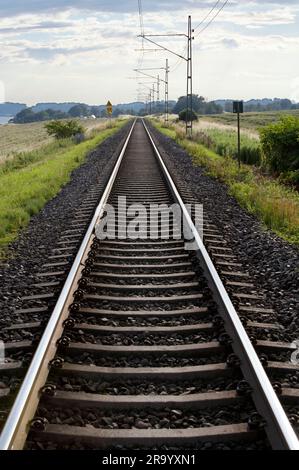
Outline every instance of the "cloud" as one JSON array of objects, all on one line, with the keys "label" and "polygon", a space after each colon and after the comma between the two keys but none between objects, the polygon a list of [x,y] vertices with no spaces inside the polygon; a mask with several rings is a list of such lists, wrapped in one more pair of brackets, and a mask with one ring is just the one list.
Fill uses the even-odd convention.
[{"label": "cloud", "polygon": [[[54,0],[27,0],[25,3],[24,0],[1,0],[0,13],[1,17],[18,15],[23,14],[39,13],[70,10],[74,9],[94,12],[113,13],[137,13],[137,0],[128,0],[124,1],[114,0],[83,0]],[[215,3],[214,0],[204,0],[200,1],[190,0],[143,0],[143,5],[144,11],[164,11],[168,12],[188,9],[191,13],[198,9],[209,8]],[[237,6],[246,5],[246,7],[253,5],[274,5],[287,6],[298,5],[298,0],[292,0],[230,0],[226,8],[237,5]]]},{"label": "cloud", "polygon": [[[74,9],[98,12],[119,13],[137,13],[137,1],[135,0],[120,1],[102,0],[78,0],[51,0],[51,3],[47,0],[27,0],[25,3],[24,0],[2,0],[1,3],[0,12],[1,16],[13,16],[26,13],[39,13],[53,11],[58,11]],[[144,0],[143,2],[145,11],[170,11],[187,8],[191,9],[201,7],[205,7],[211,5],[211,0],[202,1],[195,4],[193,0],[186,0],[183,2],[180,0]]]},{"label": "cloud", "polygon": [[[51,94],[77,94],[82,101],[83,81],[90,97],[112,90],[126,102],[129,91],[135,87],[135,82],[124,82],[126,76],[131,76],[131,69],[136,68],[141,43],[137,36],[140,32],[137,4],[137,0],[26,0],[0,0],[0,41],[1,79],[5,78],[9,98],[26,101],[26,96],[39,98]],[[299,70],[296,60],[298,53],[299,39],[294,26],[298,20],[299,7],[298,1],[260,0],[229,0],[227,6],[205,32],[194,40],[194,50],[195,68],[203,56],[207,69],[212,68],[219,59],[230,70],[258,70],[268,67],[276,76],[280,69],[278,59],[273,65],[273,56],[286,57],[285,67],[290,77],[298,76]],[[209,11],[216,0],[143,0],[145,31],[149,33],[186,31],[187,14],[191,12],[195,27]],[[162,38],[158,41],[180,54],[184,54],[185,38],[180,37]],[[166,53],[144,54],[143,67],[164,66]],[[181,94],[185,70],[183,64],[172,76],[172,94]],[[170,66],[174,69],[178,59],[169,54]],[[49,85],[47,89],[43,85],[48,76],[55,85]],[[275,85],[281,87],[287,82],[284,77],[280,83],[276,80]],[[29,76],[25,87],[21,85],[24,75]],[[213,80],[209,78],[206,85],[207,91]],[[228,78],[224,77],[223,83],[231,86]],[[244,80],[243,87],[251,85]],[[205,72],[201,78],[205,84]],[[212,92],[202,91],[207,94]]]},{"label": "cloud", "polygon": [[58,56],[62,57],[63,56],[69,56],[97,51],[107,49],[107,47],[97,45],[99,46],[81,47],[74,47],[70,48],[56,47],[58,48],[52,47],[28,47],[23,49],[23,56],[38,60],[39,61],[43,61],[48,62],[54,59]]},{"label": "cloud", "polygon": [[296,11],[289,7],[283,7],[269,10],[261,11],[246,11],[246,13],[241,11],[231,12],[223,12],[221,17],[221,21],[229,22],[243,26],[250,27],[257,27],[271,25],[284,25],[291,24],[295,23],[296,19]]},{"label": "cloud", "polygon": [[223,40],[222,38],[222,43],[225,47],[231,49],[236,48],[240,47],[239,46],[238,42],[234,39],[230,38],[224,38]]},{"label": "cloud", "polygon": [[17,24],[14,26],[0,27],[0,34],[18,34],[25,33],[33,31],[46,31],[64,29],[64,30],[73,26],[74,26],[74,23],[70,21],[69,22],[63,21],[57,22],[59,21],[43,21],[45,22],[40,22],[36,24],[27,25]]}]

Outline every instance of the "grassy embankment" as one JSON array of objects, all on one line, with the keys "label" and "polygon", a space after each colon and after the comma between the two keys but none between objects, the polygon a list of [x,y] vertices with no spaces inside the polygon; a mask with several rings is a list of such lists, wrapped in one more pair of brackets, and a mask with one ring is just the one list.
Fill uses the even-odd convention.
[{"label": "grassy embankment", "polygon": [[[22,152],[30,152],[38,149],[54,141],[54,138],[49,136],[45,128],[45,122],[34,122],[36,123],[24,124],[12,124],[0,125],[0,166],[4,161],[13,159],[17,155]],[[105,128],[107,124],[107,119],[77,119],[87,130],[87,134],[91,133],[95,129],[100,130]]]},{"label": "grassy embankment", "polygon": [[[299,117],[299,110],[289,110],[287,111],[282,111],[256,112],[244,113],[241,117],[241,127],[250,130],[258,130],[259,128],[269,124],[277,122],[281,116],[290,115]],[[231,113],[223,113],[225,114],[213,115],[204,115],[200,117],[213,123],[217,123],[236,127],[237,123],[237,118],[235,114]]]},{"label": "grassy embankment", "polygon": [[[237,139],[237,134],[235,130],[232,130],[228,127],[223,129],[213,128],[207,128],[203,129],[197,128],[197,122],[194,125],[194,139],[216,153],[225,157],[228,156],[235,158],[238,156]],[[243,163],[259,165],[261,162],[261,151],[259,139],[248,135],[244,133],[241,137],[241,152],[240,156]]]},{"label": "grassy embankment", "polygon": [[235,197],[242,207],[258,217],[263,223],[266,228],[270,229],[286,241],[299,245],[299,195],[296,191],[289,189],[275,181],[273,178],[269,178],[260,173],[257,168],[248,165],[242,164],[239,172],[237,161],[230,157],[223,157],[196,141],[196,134],[194,140],[186,139],[181,128],[174,124],[166,127],[159,121],[153,121],[153,124],[164,134],[173,139],[181,146],[192,156],[194,164],[205,167],[209,175],[222,181],[228,186],[230,194]]},{"label": "grassy embankment", "polygon": [[31,216],[39,212],[47,202],[57,195],[60,190],[69,180],[72,171],[83,163],[88,153],[121,128],[126,121],[114,121],[111,128],[106,125],[99,130],[94,129],[89,135],[87,140],[77,145],[70,140],[62,141],[54,141],[34,151],[16,155],[11,159],[5,161],[0,167],[0,258],[5,255],[7,247],[17,236],[19,231],[29,223]]}]

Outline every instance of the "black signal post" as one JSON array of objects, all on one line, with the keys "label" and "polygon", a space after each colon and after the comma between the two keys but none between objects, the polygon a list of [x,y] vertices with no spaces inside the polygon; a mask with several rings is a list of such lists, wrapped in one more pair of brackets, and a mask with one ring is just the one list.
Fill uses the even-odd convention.
[{"label": "black signal post", "polygon": [[234,101],[233,104],[233,113],[237,114],[238,132],[238,164],[240,169],[241,163],[241,147],[240,128],[240,114],[243,114],[244,112],[244,105],[243,101]]}]

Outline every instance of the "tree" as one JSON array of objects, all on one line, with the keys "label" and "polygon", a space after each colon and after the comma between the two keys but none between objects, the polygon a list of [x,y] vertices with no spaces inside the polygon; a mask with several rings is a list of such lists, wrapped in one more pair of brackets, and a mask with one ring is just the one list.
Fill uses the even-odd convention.
[{"label": "tree", "polygon": [[27,108],[16,115],[13,121],[15,123],[21,124],[42,121],[50,120],[55,119],[64,119],[68,117],[68,115],[61,111],[60,111],[49,109],[35,113],[31,108]]},{"label": "tree", "polygon": [[68,114],[73,117],[87,117],[91,115],[92,114],[89,106],[88,106],[84,104],[74,105],[69,111]]},{"label": "tree", "polygon": [[[193,111],[192,110],[192,115],[190,111],[188,111],[188,121],[197,121],[198,119],[198,118],[197,114]],[[186,121],[187,113],[187,109],[183,109],[179,114],[179,120],[184,121]]]},{"label": "tree", "polygon": [[56,139],[60,139],[71,138],[71,137],[84,135],[85,131],[84,127],[75,120],[71,120],[67,121],[53,121],[45,125],[45,127],[49,135],[53,135]]},{"label": "tree", "polygon": [[99,106],[92,106],[90,109],[90,113],[98,118],[101,117],[101,113],[100,108]]},{"label": "tree", "polygon": [[[185,96],[181,96],[176,104],[173,109],[173,113],[175,114],[179,114],[179,113],[187,108],[187,97]],[[201,107],[201,106],[204,101],[204,99],[202,96],[198,97],[200,96],[193,94],[195,95],[192,95],[193,106],[193,110],[196,112],[201,112],[199,111]]]},{"label": "tree", "polygon": [[266,126],[260,130],[260,135],[263,155],[265,163],[272,171],[277,172],[294,171],[299,170],[299,119],[293,116],[283,116],[279,122]]},{"label": "tree", "polygon": [[[215,102],[209,102],[205,101],[204,97],[198,95],[192,94],[192,106],[195,113],[200,114],[220,114],[223,112],[223,108]],[[178,100],[172,111],[174,114],[178,114],[187,108],[187,96],[181,96]]]}]

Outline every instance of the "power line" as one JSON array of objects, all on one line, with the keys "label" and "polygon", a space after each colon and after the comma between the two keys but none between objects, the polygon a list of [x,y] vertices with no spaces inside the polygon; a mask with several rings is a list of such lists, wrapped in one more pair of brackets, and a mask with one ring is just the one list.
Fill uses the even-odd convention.
[{"label": "power line", "polygon": [[216,13],[206,25],[200,30],[196,36],[197,37],[205,31],[218,16],[227,4],[229,0],[225,0],[225,2],[224,3]]},{"label": "power line", "polygon": [[217,7],[221,0],[217,0],[213,7],[211,8],[209,12],[201,21],[198,25],[194,28],[195,30],[199,28],[199,26],[201,26],[206,20],[215,9]]},{"label": "power line", "polygon": [[[162,49],[172,54],[177,56],[186,61],[187,61],[187,58],[169,49],[161,44],[159,44],[151,39],[146,35],[144,35],[143,38],[148,41]],[[166,35],[169,36],[173,36],[171,35]],[[187,35],[186,37],[188,37]]]},{"label": "power line", "polygon": [[[175,64],[170,70],[171,74],[172,73],[183,63],[183,59],[179,58]],[[187,47],[184,47],[183,51],[182,49],[182,54],[180,55],[185,56],[187,55]]]}]

